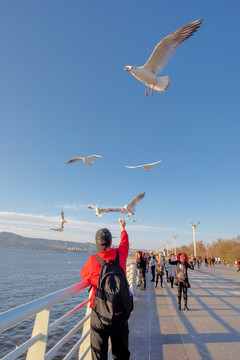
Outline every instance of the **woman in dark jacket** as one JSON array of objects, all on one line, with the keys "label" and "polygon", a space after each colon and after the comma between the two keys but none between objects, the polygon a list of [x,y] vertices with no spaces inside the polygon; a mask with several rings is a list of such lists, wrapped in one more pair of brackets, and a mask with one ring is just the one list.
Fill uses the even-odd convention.
[{"label": "woman in dark jacket", "polygon": [[181,295],[183,292],[184,304],[185,304],[184,309],[185,310],[189,311],[189,309],[187,305],[187,290],[190,286],[190,284],[188,278],[187,269],[189,268],[192,270],[194,270],[193,264],[189,262],[188,261],[188,257],[184,252],[180,252],[177,256],[177,260],[171,260],[169,255],[168,259],[170,264],[172,265],[176,265],[177,276],[178,296],[178,310],[181,310]]}]

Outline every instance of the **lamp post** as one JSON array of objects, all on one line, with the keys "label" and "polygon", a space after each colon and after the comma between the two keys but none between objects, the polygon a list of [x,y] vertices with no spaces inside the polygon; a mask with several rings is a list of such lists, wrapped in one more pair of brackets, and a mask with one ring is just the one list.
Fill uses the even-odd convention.
[{"label": "lamp post", "polygon": [[167,256],[168,254],[168,247],[169,241],[166,241],[167,247]]},{"label": "lamp post", "polygon": [[176,257],[176,239],[178,236],[177,234],[176,236],[174,235],[171,236],[174,238],[174,243],[175,255]]},{"label": "lamp post", "polygon": [[201,222],[200,221],[195,224],[193,224],[190,220],[189,224],[192,226],[193,230],[194,246],[194,255],[195,259],[197,255],[196,252],[196,229],[197,225]]}]

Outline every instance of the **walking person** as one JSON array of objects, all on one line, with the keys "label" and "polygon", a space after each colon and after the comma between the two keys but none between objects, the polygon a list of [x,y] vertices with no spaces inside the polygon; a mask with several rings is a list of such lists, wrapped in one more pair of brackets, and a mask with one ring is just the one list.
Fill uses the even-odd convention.
[{"label": "walking person", "polygon": [[[90,300],[91,316],[91,330],[90,335],[92,359],[95,360],[108,360],[108,340],[110,336],[112,347],[112,354],[114,359],[119,360],[128,360],[130,357],[130,353],[128,349],[128,339],[129,333],[128,324],[128,320],[124,312],[115,313],[111,323],[107,324],[101,316],[95,310],[95,305],[96,292],[98,288],[98,281],[101,268],[100,262],[95,255],[91,255],[85,264],[81,272],[82,279],[90,282],[92,286],[92,292]],[[125,229],[126,224],[124,220],[119,220],[121,231],[121,239],[118,249],[111,248],[112,242],[112,236],[109,230],[105,228],[97,231],[95,238],[97,251],[97,255],[103,260],[107,262],[111,260],[118,262],[126,275],[126,264],[129,248],[129,244],[128,235]]]},{"label": "walking person", "polygon": [[205,267],[208,267],[208,260],[206,255],[204,259],[205,263]]},{"label": "walking person", "polygon": [[237,272],[240,272],[240,259],[238,259],[237,262],[238,269]]},{"label": "walking person", "polygon": [[[176,273],[176,265],[174,265],[169,262],[168,267],[168,276],[170,280],[171,286],[172,289],[173,287],[174,280]],[[175,259],[175,255],[174,254],[170,254],[170,259],[173,261],[177,260]]]},{"label": "walking person", "polygon": [[169,263],[167,258],[164,258],[164,263],[166,275],[166,281],[169,282],[170,282],[168,273],[168,269]]},{"label": "walking person", "polygon": [[164,263],[160,261],[161,257],[160,255],[157,255],[157,259],[155,271],[156,279],[155,284],[155,288],[157,288],[158,282],[159,276],[160,278],[160,283],[161,287],[163,287],[163,283],[164,267]]},{"label": "walking person", "polygon": [[139,251],[139,256],[137,260],[137,268],[139,269],[140,285],[141,286],[142,284],[141,290],[146,290],[146,274],[145,276],[146,270],[146,261],[142,255],[142,251]]},{"label": "walking person", "polygon": [[187,305],[187,290],[190,286],[190,282],[189,284],[187,269],[188,270],[189,267],[192,271],[194,268],[192,263],[188,262],[188,257],[184,252],[180,252],[177,256],[177,260],[171,260],[169,255],[169,263],[172,265],[176,265],[177,276],[178,296],[178,310],[181,310],[181,297],[183,292],[184,304],[184,310],[190,311]]},{"label": "walking person", "polygon": [[152,278],[150,281],[153,282],[155,281],[155,270],[156,262],[156,258],[152,251],[150,251],[150,255],[151,255],[150,259],[149,264],[151,270]]}]

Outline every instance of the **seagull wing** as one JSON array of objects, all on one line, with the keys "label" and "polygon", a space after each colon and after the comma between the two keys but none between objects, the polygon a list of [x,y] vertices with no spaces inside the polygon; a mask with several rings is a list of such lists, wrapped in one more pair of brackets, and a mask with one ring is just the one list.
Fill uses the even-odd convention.
[{"label": "seagull wing", "polygon": [[154,163],[141,165],[137,166],[126,166],[124,167],[131,168],[144,168],[148,170],[152,169],[151,168],[151,166],[155,165],[161,162],[161,160],[159,161]]},{"label": "seagull wing", "polygon": [[137,196],[133,199],[131,201],[128,205],[129,207],[134,208],[137,203],[141,200],[142,200],[145,194],[145,192],[143,192]]},{"label": "seagull wing", "polygon": [[86,158],[89,159],[89,160],[96,157],[101,158],[107,158],[104,156],[96,155],[92,155]]},{"label": "seagull wing", "polygon": [[95,206],[89,205],[88,204],[87,208],[92,209],[96,211],[97,208]]},{"label": "seagull wing", "polygon": [[117,212],[126,213],[125,210],[126,209],[120,208],[108,208],[103,210],[105,210],[105,212]]},{"label": "seagull wing", "polygon": [[71,159],[67,161],[66,160],[66,164],[71,163],[78,161],[83,161],[83,158],[81,157],[75,157]]},{"label": "seagull wing", "polygon": [[160,41],[154,50],[147,63],[142,67],[154,74],[161,72],[168,61],[173,54],[176,48],[183,42],[191,36],[197,31],[201,24],[203,19],[199,19],[192,22],[180,28]]},{"label": "seagull wing", "polygon": [[138,166],[126,166],[124,167],[131,168],[142,168],[143,166],[144,165],[140,165]]},{"label": "seagull wing", "polygon": [[61,213],[62,220],[64,220],[65,219],[63,210]]},{"label": "seagull wing", "polygon": [[195,226],[197,226],[200,222],[200,221],[196,223]]},{"label": "seagull wing", "polygon": [[146,166],[153,166],[161,162],[161,160],[154,163],[144,165]]}]

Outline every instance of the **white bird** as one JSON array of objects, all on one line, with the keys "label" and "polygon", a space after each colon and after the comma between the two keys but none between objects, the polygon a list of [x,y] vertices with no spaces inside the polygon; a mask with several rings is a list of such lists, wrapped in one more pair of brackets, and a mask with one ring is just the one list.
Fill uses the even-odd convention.
[{"label": "white bird", "polygon": [[151,94],[153,97],[153,90],[160,92],[167,90],[170,84],[170,78],[167,76],[160,77],[156,77],[157,74],[161,72],[168,61],[173,54],[176,48],[184,41],[194,34],[200,26],[203,19],[199,19],[192,22],[180,28],[160,41],[155,48],[152,54],[144,66],[139,67],[129,66],[125,66],[123,70],[129,71],[139,80],[149,87],[148,88],[145,93],[147,97],[149,88],[151,88]]},{"label": "white bird", "polygon": [[82,161],[88,164],[89,165],[93,164],[95,162],[90,160],[97,157],[98,158],[107,158],[104,156],[96,155],[92,155],[88,157],[75,157],[67,161],[66,160],[66,164],[72,163],[78,161]]},{"label": "white bird", "polygon": [[64,224],[68,221],[65,219],[64,213],[62,210],[61,216],[62,220],[61,221],[61,226],[62,230],[64,228]]},{"label": "white bird", "polygon": [[100,209],[99,207],[90,205],[86,206],[90,209],[92,209],[96,211],[96,215],[100,217],[102,216],[102,213],[107,212],[120,212],[126,214],[129,218],[129,216],[134,215],[135,209],[135,207],[140,200],[142,200],[145,194],[145,192],[143,192],[137,196],[133,199],[132,199],[130,203],[125,205],[123,208],[104,208]]},{"label": "white bird", "polygon": [[152,166],[153,166],[161,162],[161,160],[159,161],[154,163],[141,165],[137,166],[126,166],[124,167],[131,168],[145,168],[143,169],[150,171],[148,170],[152,170]]},{"label": "white bird", "polygon": [[64,213],[62,210],[61,215],[61,219],[62,217],[61,223],[61,227],[59,228],[52,228],[49,230],[59,231],[63,231],[64,229],[64,225],[67,221],[65,218]]},{"label": "white bird", "polygon": [[141,221],[143,219],[128,219],[133,222],[133,223],[137,221]]}]

